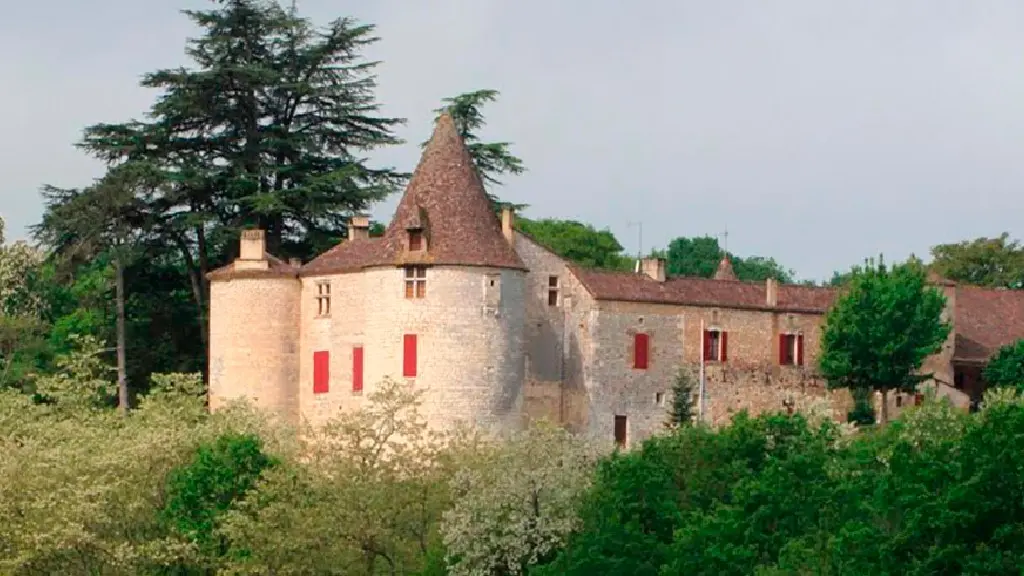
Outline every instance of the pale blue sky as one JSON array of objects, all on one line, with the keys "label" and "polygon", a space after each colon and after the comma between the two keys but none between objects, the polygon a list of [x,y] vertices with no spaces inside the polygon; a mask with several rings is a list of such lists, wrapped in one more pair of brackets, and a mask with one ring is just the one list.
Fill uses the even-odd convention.
[{"label": "pale blue sky", "polygon": [[[926,254],[930,245],[1003,232],[1021,235],[1020,193],[1024,176],[1024,2],[985,0],[783,0],[621,1],[459,0],[297,0],[301,11],[320,23],[345,14],[376,24],[382,40],[368,55],[381,60],[379,96],[387,113],[410,119],[400,132],[409,144],[374,155],[377,160],[411,170],[430,127],[431,111],[442,97],[479,88],[498,88],[503,96],[487,113],[490,124],[484,136],[510,140],[530,170],[497,192],[507,199],[530,204],[528,216],[573,217],[613,230],[630,252],[637,249],[636,230],[626,222],[642,220],[644,250],[679,236],[718,234],[728,226],[730,250],[774,257],[806,278],[822,278],[881,251],[891,258]],[[202,0],[41,0],[6,3],[0,25],[0,108],[8,112],[7,137],[0,139],[0,209],[15,237],[40,216],[39,184],[78,186],[99,175],[102,167],[72,147],[86,124],[139,117],[155,95],[136,86],[141,73],[184,63],[183,41],[195,31],[178,9],[210,5]],[[375,216],[388,218],[397,198],[376,208]]]}]

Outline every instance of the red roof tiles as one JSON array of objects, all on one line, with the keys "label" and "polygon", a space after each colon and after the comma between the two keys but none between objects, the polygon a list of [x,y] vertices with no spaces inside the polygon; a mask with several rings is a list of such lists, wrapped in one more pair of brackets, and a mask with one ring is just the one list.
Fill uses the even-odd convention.
[{"label": "red roof tiles", "polygon": [[[438,118],[434,132],[382,239],[380,248],[366,265],[398,265],[410,263],[462,265],[525,269],[524,264],[502,234],[500,220],[494,212],[468,150],[450,115],[445,113]],[[428,252],[424,255],[405,252],[404,244],[409,228],[423,226]]]},{"label": "red roof tiles", "polygon": [[314,275],[336,273],[344,273],[362,270],[367,265],[375,261],[378,257],[382,243],[380,238],[363,238],[357,237],[343,242],[317,257],[301,268],[302,275]]},{"label": "red roof tiles", "polygon": [[963,287],[957,286],[955,296],[955,339],[954,360],[973,362],[983,362],[993,355],[999,348],[1024,338],[1024,290],[1000,290],[972,287]]},{"label": "red roof tiles", "polygon": [[270,267],[263,269],[246,269],[236,270],[234,262],[207,273],[207,280],[225,280],[247,278],[255,278],[294,277],[298,276],[299,268],[288,263],[272,255],[267,254],[267,259]]},{"label": "red roof tiles", "polygon": [[573,267],[574,272],[589,292],[598,300],[614,300],[683,305],[728,307],[750,309],[769,309],[799,312],[824,313],[835,297],[835,289],[829,288],[785,285],[779,286],[778,306],[773,308],[767,305],[766,283],[745,282],[734,280],[719,280],[695,277],[673,278],[661,283],[643,274],[589,270]]}]

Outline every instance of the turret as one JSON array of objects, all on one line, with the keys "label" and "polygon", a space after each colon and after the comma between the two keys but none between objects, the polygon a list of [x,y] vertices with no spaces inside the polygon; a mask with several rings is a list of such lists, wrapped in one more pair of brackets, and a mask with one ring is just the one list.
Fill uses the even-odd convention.
[{"label": "turret", "polygon": [[291,424],[298,421],[298,358],[300,285],[297,275],[298,269],[294,262],[286,263],[266,252],[265,237],[263,230],[246,230],[240,235],[239,258],[230,264],[209,274],[210,286],[210,329],[209,340],[210,408],[215,411],[235,399],[247,398],[259,407],[277,414]]}]

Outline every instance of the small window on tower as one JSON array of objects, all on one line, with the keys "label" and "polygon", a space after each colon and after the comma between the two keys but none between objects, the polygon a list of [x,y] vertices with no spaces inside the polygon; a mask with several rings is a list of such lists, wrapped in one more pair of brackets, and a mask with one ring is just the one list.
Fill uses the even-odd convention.
[{"label": "small window on tower", "polygon": [[410,230],[409,233],[409,251],[421,251],[423,248],[423,234],[421,230]]},{"label": "small window on tower", "polygon": [[420,266],[408,266],[404,268],[405,286],[405,297],[410,299],[413,298],[424,298],[426,290],[426,267]]},{"label": "small window on tower", "polygon": [[317,303],[317,317],[330,317],[331,301],[331,287],[330,282],[325,281],[316,283],[317,291],[316,299]]},{"label": "small window on tower", "polygon": [[549,276],[548,285],[548,305],[552,307],[558,306],[559,294],[559,280],[558,276]]}]

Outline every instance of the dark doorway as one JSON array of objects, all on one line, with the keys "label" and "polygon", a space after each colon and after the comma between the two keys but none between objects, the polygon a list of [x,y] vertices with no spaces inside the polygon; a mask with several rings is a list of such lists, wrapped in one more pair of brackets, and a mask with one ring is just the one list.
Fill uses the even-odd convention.
[{"label": "dark doorway", "polygon": [[615,415],[615,442],[620,447],[625,447],[627,439],[627,417],[624,415]]}]

